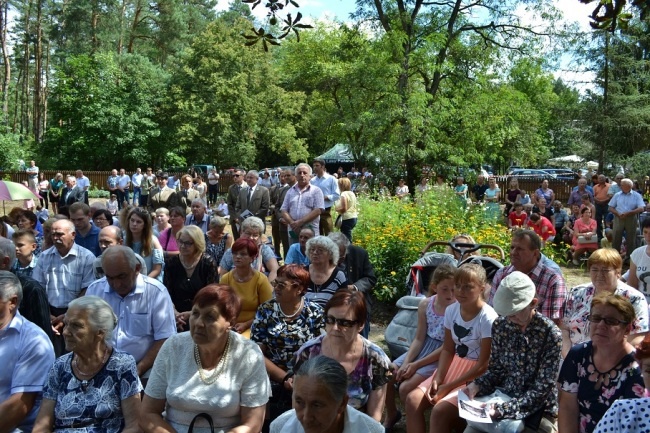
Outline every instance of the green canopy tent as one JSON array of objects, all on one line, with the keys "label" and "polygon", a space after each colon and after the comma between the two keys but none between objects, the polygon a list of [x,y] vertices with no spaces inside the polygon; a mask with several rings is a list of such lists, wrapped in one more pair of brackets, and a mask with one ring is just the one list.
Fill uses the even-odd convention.
[{"label": "green canopy tent", "polygon": [[349,171],[355,162],[354,158],[347,144],[338,143],[321,155],[320,155],[314,159],[323,159],[329,172],[332,173],[337,171],[339,166],[342,166],[346,172]]}]

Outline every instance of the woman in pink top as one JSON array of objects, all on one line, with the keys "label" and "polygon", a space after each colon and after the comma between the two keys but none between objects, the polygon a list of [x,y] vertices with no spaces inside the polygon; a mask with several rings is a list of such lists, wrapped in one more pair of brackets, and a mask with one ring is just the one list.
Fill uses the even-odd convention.
[{"label": "woman in pink top", "polygon": [[574,222],[573,233],[573,242],[572,250],[574,250],[573,255],[573,262],[576,266],[580,265],[580,257],[585,253],[595,251],[598,247],[598,242],[596,232],[597,222],[592,218],[592,211],[590,207],[585,206],[580,211],[581,217]]}]

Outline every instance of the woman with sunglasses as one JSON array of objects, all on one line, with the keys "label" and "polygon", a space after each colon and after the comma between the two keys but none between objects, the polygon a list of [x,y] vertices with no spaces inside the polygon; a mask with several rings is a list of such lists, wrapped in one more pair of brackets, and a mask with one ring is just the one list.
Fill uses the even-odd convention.
[{"label": "woman with sunglasses", "polygon": [[309,274],[305,268],[297,264],[289,264],[279,268],[276,280],[272,282],[274,298],[262,304],[258,309],[251,328],[251,340],[259,345],[265,357],[266,369],[270,379],[273,397],[269,403],[270,419],[274,419],[284,412],[291,409],[291,386],[287,382],[291,375],[287,374],[289,370],[289,364],[295,352],[306,342],[318,336],[325,325],[322,307],[304,298],[309,282]]},{"label": "woman with sunglasses", "polygon": [[337,361],[343,366],[348,374],[348,405],[368,415],[380,422],[385,402],[386,387],[391,375],[390,360],[381,348],[360,335],[365,323],[366,309],[363,293],[345,288],[339,290],[330,298],[325,307],[326,334],[309,341],[303,345],[295,355],[292,363],[293,371],[297,371],[306,360],[319,355],[324,355]]},{"label": "woman with sunglasses", "polygon": [[628,342],[628,338],[633,329],[635,317],[635,309],[627,298],[620,295],[604,292],[595,296],[591,302],[590,314],[586,318],[590,322],[589,333],[590,340],[573,346],[563,362],[558,379],[559,389],[559,401],[558,424],[560,433],[591,433],[612,403],[617,399],[636,398],[643,397],[645,391],[640,367],[634,358],[634,347]]},{"label": "woman with sunglasses", "polygon": [[234,263],[234,268],[221,277],[220,283],[231,286],[241,299],[241,309],[236,319],[232,329],[247,338],[250,336],[250,328],[258,308],[263,303],[272,298],[272,289],[269,281],[265,274],[250,266],[258,256],[259,252],[256,242],[251,239],[242,237],[233,244],[231,251],[231,256]]},{"label": "woman with sunglasses", "polygon": [[645,394],[643,398],[628,399],[621,399],[616,401],[601,419],[594,433],[611,433],[615,432],[628,433],[647,433],[648,429],[648,407],[650,407],[650,334],[647,334],[642,343],[634,349],[636,349],[635,357],[641,368],[646,390]]},{"label": "woman with sunglasses", "polygon": [[203,287],[218,282],[217,265],[213,258],[205,253],[206,247],[204,234],[198,226],[185,226],[176,233],[176,242],[181,252],[169,259],[166,265],[166,271],[163,278],[163,283],[168,290],[174,305],[177,328],[181,331],[187,330],[192,307],[192,302],[197,292]]},{"label": "woman with sunglasses", "polygon": [[561,327],[563,336],[563,357],[567,354],[570,348],[575,345],[589,340],[590,323],[587,319],[591,309],[592,299],[596,296],[603,293],[616,294],[629,299],[635,311],[635,320],[631,323],[632,327],[628,335],[629,343],[635,346],[643,340],[644,334],[648,332],[648,305],[644,295],[640,292],[624,283],[620,280],[622,265],[621,255],[616,250],[609,248],[602,248],[593,252],[586,263],[592,282],[573,288],[567,296]]},{"label": "woman with sunglasses", "polygon": [[165,260],[169,260],[170,258],[178,255],[180,251],[177,242],[178,234],[185,224],[185,213],[182,207],[176,207],[170,208],[168,215],[169,227],[158,234],[158,239],[162,247]]}]

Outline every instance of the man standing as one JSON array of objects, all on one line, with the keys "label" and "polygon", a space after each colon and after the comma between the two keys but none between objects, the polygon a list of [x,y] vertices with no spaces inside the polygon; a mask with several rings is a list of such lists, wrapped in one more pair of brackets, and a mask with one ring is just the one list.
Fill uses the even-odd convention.
[{"label": "man standing", "polygon": [[173,207],[180,206],[180,200],[176,191],[167,186],[168,174],[165,172],[158,172],[156,175],[157,187],[153,188],[150,193],[148,203],[148,210],[153,214],[158,208],[163,207],[170,209]]},{"label": "man standing", "polygon": [[209,229],[209,217],[206,211],[207,211],[205,202],[200,198],[195,198],[191,204],[191,213],[186,217],[185,224],[186,226],[193,225],[197,226],[202,230],[205,235]]},{"label": "man standing", "polygon": [[235,215],[230,218],[234,217],[236,222],[241,225],[244,218],[240,216],[246,211],[250,212],[248,216],[256,216],[264,222],[270,207],[270,198],[268,189],[258,184],[258,173],[251,169],[246,175],[245,179],[247,186],[240,190],[235,207]]},{"label": "man standing", "polygon": [[[118,226],[110,225],[101,229],[99,236],[99,243],[102,253],[112,246],[123,245],[123,238],[122,231]],[[105,276],[102,265],[102,255],[96,258],[93,264],[93,268],[95,279],[99,279]],[[139,254],[135,254],[140,264],[140,273],[143,275],[148,275],[145,261]]]},{"label": "man standing", "polygon": [[288,231],[288,222],[283,218],[281,209],[286,197],[288,190],[296,184],[296,177],[294,172],[290,170],[285,170],[283,173],[285,183],[278,194],[275,211],[279,221],[279,229],[283,250],[283,257],[287,257],[288,252],[290,245]]},{"label": "man standing", "polygon": [[313,163],[313,171],[316,175],[311,179],[310,183],[320,188],[323,194],[325,207],[320,217],[319,229],[321,235],[327,236],[333,229],[333,225],[331,213],[331,207],[340,197],[340,191],[337,180],[326,172],[325,160],[317,159]]},{"label": "man standing", "polygon": [[141,193],[140,197],[139,202],[140,207],[147,208],[149,195],[151,191],[155,186],[155,177],[152,172],[152,168],[148,167],[145,174],[142,179],[141,184]]},{"label": "man standing", "polygon": [[181,203],[180,205],[183,209],[186,215],[191,207],[193,200],[200,198],[199,192],[193,187],[193,183],[191,175],[186,174],[181,177],[180,182],[181,186],[177,194]]},{"label": "man standing", "polygon": [[303,226],[309,225],[313,229],[315,233],[319,233],[320,214],[324,209],[324,200],[322,191],[315,185],[310,184],[312,169],[308,164],[302,163],[295,168],[296,184],[288,190],[281,208],[282,213],[282,217],[289,227],[289,242],[292,244],[298,242],[298,236]]},{"label": "man standing", "polygon": [[72,204],[78,202],[84,202],[84,192],[81,188],[76,185],[76,179],[74,176],[68,175],[66,179],[66,185],[61,192],[60,197],[59,205],[59,209],[64,207],[68,207]]},{"label": "man standing", "polygon": [[125,169],[122,168],[118,177],[118,184],[117,193],[119,210],[120,208],[121,210],[125,202],[128,204],[130,199],[130,195],[129,193],[131,182],[131,178],[125,173]]},{"label": "man standing", "polygon": [[604,220],[608,212],[609,202],[611,197],[608,194],[610,183],[607,182],[607,178],[602,174],[600,174],[597,179],[598,179],[597,183],[593,187],[596,213],[595,217],[597,224],[597,234],[599,243],[603,236]]},{"label": "man standing", "polygon": [[52,224],[52,230],[51,234],[54,246],[42,252],[32,274],[33,278],[43,286],[47,294],[50,307],[52,325],[58,337],[55,340],[55,351],[58,357],[64,353],[64,344],[60,333],[63,327],[63,319],[69,303],[76,298],[83,295],[87,287],[94,281],[92,264],[95,258],[93,253],[75,243],[75,225],[69,220],[58,220]]},{"label": "man standing", "polygon": [[207,178],[208,184],[208,206],[213,205],[212,206],[216,205],[217,201],[217,197],[219,192],[219,175],[217,172],[215,167],[212,167],[209,174]]},{"label": "man standing", "polygon": [[136,172],[132,175],[131,179],[131,183],[133,187],[133,205],[136,206],[136,205],[141,206],[141,186],[143,178],[144,177],[141,171],[141,168],[136,168]]},{"label": "man standing", "polygon": [[88,191],[90,187],[90,182],[89,178],[84,175],[82,171],[83,170],[76,170],[75,175],[76,180],[76,184],[79,188],[83,190],[84,194],[84,203],[88,205],[89,204],[88,197]]},{"label": "man standing", "polygon": [[[117,197],[119,202],[120,195],[118,190],[119,180],[119,178],[118,173],[116,169],[113,169],[110,176],[109,176],[107,180],[107,184],[109,191],[109,195],[113,195],[114,193]],[[118,207],[119,209],[119,205],[118,203]]]},{"label": "man standing", "polygon": [[75,243],[91,251],[95,256],[99,256],[101,254],[101,250],[99,246],[99,235],[100,229],[96,226],[90,223],[90,207],[84,203],[78,202],[73,204],[69,207],[70,219],[74,223],[76,235],[74,239]]},{"label": "man standing", "polygon": [[28,177],[28,188],[34,191],[38,191],[38,179],[39,169],[36,165],[33,159],[30,163],[30,167],[26,168],[26,170]]},{"label": "man standing", "polygon": [[[270,191],[271,211],[271,219],[272,235],[274,250],[277,257],[281,257],[281,246],[283,239],[281,233],[282,227],[284,227],[284,233],[287,234],[286,225],[280,224],[281,214],[280,209],[282,202],[279,202],[281,193],[283,202],[288,186],[286,180],[286,176],[283,171],[280,175],[280,183],[272,187]],[[284,244],[285,250],[282,257],[286,257],[286,253],[288,250],[288,242]]]},{"label": "man standing", "polygon": [[0,366],[0,427],[6,432],[31,432],[40,406],[40,396],[55,358],[53,347],[47,336],[39,327],[25,319],[18,311],[22,298],[22,288],[17,277],[7,271],[0,271]]},{"label": "man standing", "polygon": [[510,252],[511,265],[499,269],[493,279],[488,301],[492,307],[495,294],[502,280],[514,271],[519,271],[531,278],[536,288],[536,297],[539,301],[537,311],[552,320],[557,324],[561,321],[566,295],[566,286],[560,270],[557,265],[541,254],[541,241],[538,235],[531,230],[520,230],[515,231],[512,236]]},{"label": "man standing", "polygon": [[626,239],[626,248],[628,252],[627,261],[629,261],[629,255],[636,249],[636,245],[638,222],[638,215],[644,211],[645,205],[643,201],[643,197],[637,192],[632,190],[633,180],[626,178],[620,181],[620,187],[621,191],[616,193],[609,202],[609,211],[614,215],[613,228],[613,236],[612,247],[620,252],[624,231]]},{"label": "man standing", "polygon": [[374,272],[374,268],[369,260],[369,256],[366,250],[358,246],[352,245],[346,236],[340,232],[332,232],[327,236],[339,246],[339,259],[338,266],[345,274],[349,284],[347,289],[363,292],[367,310],[367,316],[364,327],[361,332],[361,335],[367,338],[369,334],[372,302],[371,295],[377,280]]},{"label": "man standing", "polygon": [[235,221],[236,213],[235,209],[239,195],[244,183],[243,180],[243,170],[235,170],[233,174],[233,184],[229,187],[227,196],[226,200],[232,233],[235,240],[239,239],[239,232],[237,223]]},{"label": "man standing", "polygon": [[472,188],[472,194],[474,197],[475,202],[479,202],[483,201],[484,196],[489,186],[485,182],[485,178],[482,174],[477,177],[477,182]]},{"label": "man standing", "polygon": [[580,206],[582,202],[583,195],[588,195],[591,203],[595,202],[594,201],[594,197],[592,193],[587,189],[587,180],[585,177],[581,177],[578,182],[578,188],[573,190],[568,201],[569,207],[576,205]]},{"label": "man standing", "polygon": [[102,266],[106,276],[90,285],[86,294],[97,296],[109,303],[118,318],[118,322],[112,338],[112,346],[133,356],[137,364],[138,375],[142,378],[151,368],[160,348],[165,340],[176,333],[176,324],[173,305],[167,290],[159,281],[140,274],[140,264],[131,248],[120,246],[111,246],[102,255]]}]

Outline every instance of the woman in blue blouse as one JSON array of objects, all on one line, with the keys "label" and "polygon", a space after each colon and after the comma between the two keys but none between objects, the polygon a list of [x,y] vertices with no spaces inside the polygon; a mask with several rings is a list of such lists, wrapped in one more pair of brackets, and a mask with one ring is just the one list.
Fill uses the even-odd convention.
[{"label": "woman in blue blouse", "polygon": [[87,431],[111,433],[124,432],[139,432],[138,419],[141,387],[134,358],[130,355],[113,349],[109,344],[117,319],[108,303],[94,295],[75,299],[70,304],[64,320],[65,326],[63,333],[66,350],[71,351],[56,360],[51,370],[43,391],[43,401],[33,429],[35,433],[52,432]]}]

